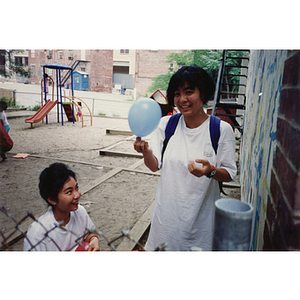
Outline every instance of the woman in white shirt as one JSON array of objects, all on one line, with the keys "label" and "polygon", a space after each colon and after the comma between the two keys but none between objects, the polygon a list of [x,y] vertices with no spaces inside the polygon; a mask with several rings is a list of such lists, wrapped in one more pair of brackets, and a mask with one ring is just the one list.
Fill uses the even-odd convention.
[{"label": "woman in white shirt", "polygon": [[185,66],[176,72],[171,78],[167,92],[168,104],[177,107],[181,114],[179,121],[174,134],[170,139],[162,158],[162,149],[165,136],[165,130],[170,116],[163,117],[158,127],[152,134],[150,144],[138,137],[134,144],[134,149],[138,152],[143,154],[145,165],[152,171],[161,170],[161,175],[157,190],[154,209],[149,236],[145,248],[149,250],[153,250],[166,242],[166,250],[175,251],[181,251],[190,250],[195,247],[205,250],[211,250],[212,246],[214,214],[214,202],[221,197],[218,181],[227,182],[234,180],[236,175],[235,148],[235,138],[232,128],[228,123],[221,121],[220,126],[220,135],[217,153],[213,149],[210,137],[209,125],[211,118],[204,110],[204,106],[214,93],[214,82],[208,73],[200,67],[194,66]]}]

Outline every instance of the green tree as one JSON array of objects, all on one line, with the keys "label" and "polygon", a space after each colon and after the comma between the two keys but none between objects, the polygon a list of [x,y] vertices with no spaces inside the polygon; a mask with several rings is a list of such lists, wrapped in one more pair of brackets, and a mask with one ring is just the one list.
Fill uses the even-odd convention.
[{"label": "green tree", "polygon": [[7,77],[11,77],[14,73],[19,74],[26,77],[30,77],[30,72],[23,64],[19,62],[16,64],[14,55],[19,53],[23,53],[25,51],[21,50],[0,50],[0,75],[1,75],[7,78]]},{"label": "green tree", "polygon": [[[172,71],[175,71],[183,66],[196,65],[206,70],[212,77],[216,82],[220,66],[220,62],[222,58],[222,50],[185,50],[180,53],[172,53],[168,55],[166,62],[172,63],[177,67]],[[153,83],[148,90],[149,92],[153,92],[158,89],[167,90],[168,84],[171,77],[173,74],[170,69],[167,74],[163,74],[159,75],[153,79]],[[245,51],[227,51],[227,56],[235,57],[239,57],[246,53]],[[238,83],[239,80],[238,77],[225,77],[225,82],[232,83]],[[238,65],[240,61],[232,59],[226,59],[226,65]],[[239,70],[234,68],[228,70],[228,74],[238,74]]]}]

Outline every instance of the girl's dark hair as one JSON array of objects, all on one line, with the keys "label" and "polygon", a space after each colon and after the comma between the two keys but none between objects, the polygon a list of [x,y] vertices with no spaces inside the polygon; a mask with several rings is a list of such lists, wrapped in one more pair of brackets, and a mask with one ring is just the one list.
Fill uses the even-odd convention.
[{"label": "girl's dark hair", "polygon": [[62,163],[55,163],[44,169],[40,175],[39,180],[39,189],[41,197],[50,205],[52,205],[48,202],[48,198],[50,198],[57,201],[57,196],[59,192],[69,178],[72,177],[76,180],[76,176],[74,172],[66,165]]},{"label": "girl's dark hair", "polygon": [[200,67],[192,65],[194,66],[185,66],[181,68],[171,77],[167,91],[167,97],[169,105],[174,106],[174,95],[175,91],[182,87],[186,83],[192,88],[198,87],[202,100],[205,105],[208,100],[212,99],[215,90],[215,86],[214,81],[210,75],[206,71]]},{"label": "girl's dark hair", "polygon": [[0,103],[0,105],[1,109],[6,110],[8,106],[6,102],[1,100]]}]

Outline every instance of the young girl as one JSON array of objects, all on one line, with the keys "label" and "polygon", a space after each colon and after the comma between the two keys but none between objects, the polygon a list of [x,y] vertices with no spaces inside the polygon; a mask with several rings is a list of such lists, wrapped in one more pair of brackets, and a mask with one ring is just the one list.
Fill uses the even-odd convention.
[{"label": "young girl", "polygon": [[6,131],[8,133],[10,129],[10,125],[7,119],[7,117],[5,113],[5,111],[7,108],[7,103],[3,101],[0,101],[0,121],[2,125]]},{"label": "young girl", "polygon": [[[79,203],[81,195],[76,179],[75,173],[64,164],[60,163],[54,163],[47,168],[41,173],[39,185],[40,194],[51,208],[35,222],[30,225],[24,242],[24,251],[33,250],[44,251],[62,251],[75,250],[81,248],[78,243],[88,243],[88,251],[100,251],[99,241],[97,235],[91,233],[86,236],[88,232],[87,228],[91,230],[95,229],[94,225],[86,211]],[[56,224],[61,223],[67,230],[57,227]]]}]

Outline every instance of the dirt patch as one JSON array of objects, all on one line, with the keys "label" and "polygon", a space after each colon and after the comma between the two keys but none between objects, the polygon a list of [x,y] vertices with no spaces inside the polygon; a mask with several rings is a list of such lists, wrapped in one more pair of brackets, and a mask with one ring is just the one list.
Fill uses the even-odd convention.
[{"label": "dirt patch", "polygon": [[[121,169],[120,171],[84,193],[81,198],[81,202],[90,215],[98,231],[101,231],[110,241],[120,235],[122,230],[130,230],[147,210],[154,199],[159,176],[145,173],[149,171],[142,162],[141,158],[136,157],[99,155],[100,150],[108,149],[131,154],[136,154],[133,148],[134,136],[116,135],[106,135],[106,128],[118,128],[118,130],[128,130],[128,123],[126,119],[93,117],[93,126],[82,127],[80,123],[65,122],[64,126],[56,122],[52,115],[48,124],[42,123],[35,124],[32,130],[23,117],[8,120],[11,126],[10,135],[14,142],[14,147],[8,154],[8,159],[0,164],[0,206],[4,205],[17,222],[27,215],[28,210],[32,212],[36,218],[45,213],[47,209],[45,201],[39,196],[38,183],[40,172],[50,164],[59,161],[66,163],[75,171],[80,188],[84,189],[110,172]],[[3,234],[7,234],[15,225],[11,218],[7,217],[0,212],[0,229]],[[224,188],[229,197],[240,199],[240,188]],[[24,159],[17,159],[12,156],[18,153],[27,153],[31,155]],[[12,250],[21,251],[23,246],[22,240],[13,245]],[[100,242],[102,250],[112,250],[103,238]],[[25,233],[32,220],[29,219],[20,226]],[[115,248],[119,245],[122,239],[114,243]],[[147,231],[143,238],[143,244],[146,240]]]},{"label": "dirt patch", "polygon": [[[159,176],[149,175],[139,173],[126,171],[122,171],[89,192],[83,195],[81,199],[83,203],[87,202],[86,208],[92,219],[97,226],[110,240],[120,234],[122,230],[131,229],[142,216],[154,200]],[[110,250],[103,240],[102,246],[102,250]],[[116,248],[123,239],[120,239],[113,244]]]},{"label": "dirt patch", "polygon": [[[38,182],[41,171],[50,164],[59,161],[66,163],[77,175],[78,182],[81,189],[85,187],[109,172],[117,168],[129,168],[142,159],[133,157],[100,156],[99,151],[108,147],[113,147],[115,151],[125,151],[134,153],[132,144],[135,137],[130,140],[122,135],[106,135],[106,129],[117,127],[127,130],[127,120],[110,118],[94,118],[92,126],[83,127],[78,123],[65,123],[64,127],[59,123],[42,123],[34,124],[34,128],[30,130],[30,125],[25,122],[25,118],[9,119],[11,127],[10,135],[14,142],[14,147],[8,154],[8,159],[0,164],[0,185],[1,193],[0,206],[4,205],[11,215],[19,222],[30,210],[36,218],[46,212],[47,206],[44,200],[40,197],[38,189]],[[147,209],[153,199],[153,194],[156,189],[157,182],[159,177],[137,173],[128,171],[120,172],[81,196],[81,202],[91,215],[97,229],[102,232],[110,240],[121,234],[121,230],[131,229],[135,223]],[[4,234],[8,233],[15,225],[11,218],[4,216],[1,212],[0,229]],[[31,155],[24,159],[17,159],[12,156],[18,153],[27,153]],[[22,241],[14,245],[13,250],[22,250]],[[23,224],[23,228],[26,232],[28,225],[33,221],[29,220]],[[112,250],[102,242],[102,250]]]}]

